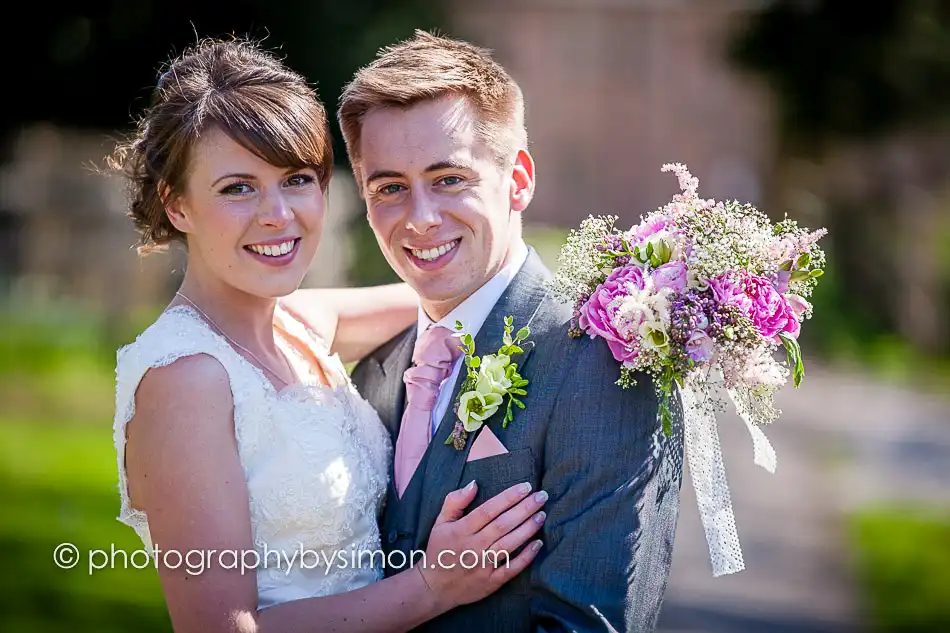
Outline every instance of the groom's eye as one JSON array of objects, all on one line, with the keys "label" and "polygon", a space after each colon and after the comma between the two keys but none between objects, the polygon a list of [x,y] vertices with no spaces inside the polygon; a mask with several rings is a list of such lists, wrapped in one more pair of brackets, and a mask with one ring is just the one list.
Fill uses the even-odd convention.
[{"label": "groom's eye", "polygon": [[398,193],[403,190],[403,185],[394,183],[392,184],[388,184],[383,186],[378,189],[378,193],[386,195],[393,195]]},{"label": "groom's eye", "polygon": [[438,180],[440,184],[448,186],[453,186],[461,183],[464,180],[459,176],[446,176]]}]

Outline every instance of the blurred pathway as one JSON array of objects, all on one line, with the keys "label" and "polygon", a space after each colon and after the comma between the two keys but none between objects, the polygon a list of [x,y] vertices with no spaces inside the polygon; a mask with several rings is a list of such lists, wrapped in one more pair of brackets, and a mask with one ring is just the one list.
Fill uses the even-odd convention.
[{"label": "blurred pathway", "polygon": [[766,432],[778,455],[778,471],[772,476],[752,464],[751,442],[742,422],[733,416],[723,415],[719,424],[726,468],[747,570],[738,574],[713,579],[690,480],[684,479],[681,510],[670,582],[660,621],[661,633],[835,633],[865,631],[851,580],[844,531],[844,515],[850,509],[885,500],[912,499],[950,503],[950,398],[931,396],[845,374],[831,373],[812,363],[797,394],[788,389],[777,399],[785,415]]}]

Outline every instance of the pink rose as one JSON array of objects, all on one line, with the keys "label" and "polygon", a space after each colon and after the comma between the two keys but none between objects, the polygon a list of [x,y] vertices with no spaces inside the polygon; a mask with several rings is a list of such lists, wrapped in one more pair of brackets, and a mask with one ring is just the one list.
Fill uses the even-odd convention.
[{"label": "pink rose", "polygon": [[727,273],[716,278],[709,280],[709,285],[713,292],[717,304],[722,304],[737,306],[745,316],[749,316],[752,306],[752,302],[746,294],[741,276]]},{"label": "pink rose", "polygon": [[676,261],[661,265],[653,271],[652,278],[657,289],[669,288],[677,293],[681,293],[685,291],[687,284],[687,268],[685,262]]},{"label": "pink rose", "polygon": [[619,362],[631,362],[639,355],[636,347],[623,339],[613,324],[613,318],[617,308],[609,306],[614,299],[628,295],[630,286],[642,291],[644,285],[643,272],[638,266],[628,265],[616,269],[609,275],[605,282],[596,289],[590,298],[580,309],[579,327],[592,336],[599,336],[605,339],[615,359]]},{"label": "pink rose", "polygon": [[749,316],[758,332],[766,338],[775,338],[779,332],[786,332],[796,339],[800,330],[800,323],[788,301],[774,287],[770,281],[758,276],[746,274],[744,284],[745,293],[751,301],[751,308]]},{"label": "pink rose", "polygon": [[665,230],[669,223],[668,219],[661,217],[656,217],[649,221],[644,220],[638,225],[631,230],[636,239],[633,241],[638,241],[643,240],[661,231]]},{"label": "pink rose", "polygon": [[811,304],[801,296],[796,294],[785,294],[784,296],[789,305],[797,317],[800,319],[804,313],[811,309]]}]

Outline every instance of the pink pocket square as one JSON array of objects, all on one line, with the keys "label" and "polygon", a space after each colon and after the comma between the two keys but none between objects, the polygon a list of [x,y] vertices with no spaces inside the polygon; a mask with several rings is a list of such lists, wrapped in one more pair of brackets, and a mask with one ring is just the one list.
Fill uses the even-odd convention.
[{"label": "pink pocket square", "polygon": [[471,448],[466,461],[469,462],[497,455],[505,454],[509,452],[493,433],[490,428],[486,426],[480,432]]}]

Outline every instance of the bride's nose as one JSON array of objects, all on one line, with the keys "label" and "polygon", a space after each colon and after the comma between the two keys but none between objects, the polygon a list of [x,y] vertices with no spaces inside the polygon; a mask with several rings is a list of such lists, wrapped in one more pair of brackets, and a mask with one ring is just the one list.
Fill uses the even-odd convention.
[{"label": "bride's nose", "polygon": [[263,226],[270,226],[278,228],[283,228],[293,220],[294,216],[294,212],[289,201],[286,197],[278,193],[267,197],[261,205],[258,215],[258,222]]}]

